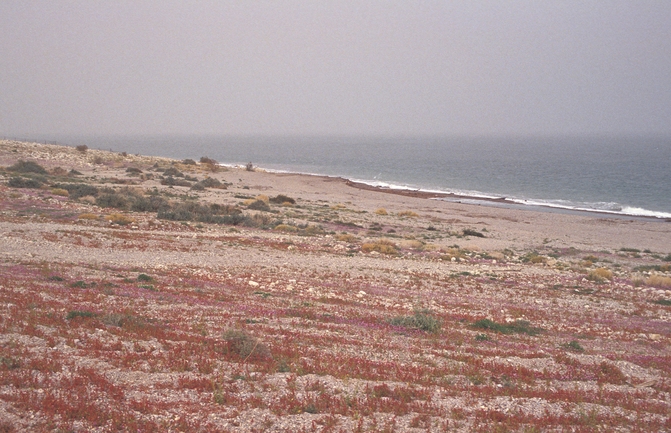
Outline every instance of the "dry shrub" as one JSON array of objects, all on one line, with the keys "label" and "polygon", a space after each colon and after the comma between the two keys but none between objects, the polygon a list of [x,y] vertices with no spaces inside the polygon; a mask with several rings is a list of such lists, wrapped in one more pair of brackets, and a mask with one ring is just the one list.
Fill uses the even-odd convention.
[{"label": "dry shrub", "polygon": [[52,194],[65,197],[69,196],[69,192],[67,190],[60,188],[54,188],[50,190]]},{"label": "dry shrub", "polygon": [[330,206],[331,209],[337,210],[341,209],[345,209],[347,207],[343,204],[340,203]]},{"label": "dry shrub", "polygon": [[88,150],[88,146],[86,145],[79,145],[75,147],[76,150],[80,152],[84,153]]},{"label": "dry shrub", "polygon": [[106,220],[111,222],[115,224],[124,225],[131,224],[129,223],[133,223],[136,221],[134,219],[122,214],[117,213],[113,213],[106,216],[105,217]]},{"label": "dry shrub", "polygon": [[270,200],[270,198],[266,195],[261,194],[256,197],[256,200],[258,200],[262,201],[267,204],[269,204]]},{"label": "dry shrub", "polygon": [[467,258],[463,251],[457,248],[450,248],[442,250],[441,250],[444,255],[440,259],[446,260],[450,260],[453,258],[459,259],[463,259]]},{"label": "dry shrub", "polygon": [[289,232],[297,232],[298,230],[298,228],[294,226],[285,224],[278,224],[274,229],[278,231]]},{"label": "dry shrub", "polygon": [[424,246],[424,243],[418,240],[414,240],[410,239],[412,240],[405,240],[401,241],[400,245],[402,248],[406,248],[418,250],[422,250]]},{"label": "dry shrub", "polygon": [[386,209],[382,208],[378,208],[375,212],[376,214],[381,215],[388,215],[388,213]]},{"label": "dry shrub", "polygon": [[362,252],[370,252],[375,251],[382,254],[394,255],[398,254],[398,249],[396,245],[392,242],[386,239],[382,239],[374,242],[370,242],[364,243],[361,247]]},{"label": "dry shrub", "polygon": [[343,233],[344,234],[339,234],[335,236],[336,240],[344,242],[352,243],[357,241],[358,239],[357,237],[351,234]]},{"label": "dry shrub", "polygon": [[55,167],[50,172],[52,175],[57,176],[66,176],[68,173],[69,172],[61,167]]},{"label": "dry shrub", "polygon": [[646,285],[661,288],[671,288],[671,277],[656,274],[652,275],[645,280]]},{"label": "dry shrub", "polygon": [[243,330],[229,329],[224,333],[223,338],[227,345],[227,351],[232,354],[236,355],[244,360],[250,360],[255,361],[267,359],[272,359],[272,355],[267,346],[263,344],[257,339]]},{"label": "dry shrub", "polygon": [[590,271],[587,277],[588,280],[598,282],[602,282],[606,280],[613,280],[613,275],[612,271],[602,267],[603,268],[598,268]]},{"label": "dry shrub", "polygon": [[98,215],[91,213],[84,213],[80,215],[79,214],[78,219],[91,220],[96,220],[98,219]]},{"label": "dry shrub", "polygon": [[296,203],[296,200],[288,196],[281,194],[277,195],[277,196],[270,198],[270,202],[284,206],[291,206]]},{"label": "dry shrub", "polygon": [[405,217],[414,218],[419,217],[419,216],[416,212],[409,210],[403,210],[405,211],[398,212],[397,215],[401,217]]},{"label": "dry shrub", "polygon": [[494,251],[496,252],[487,253],[491,258],[499,261],[503,261],[505,259],[505,255],[503,253]]}]

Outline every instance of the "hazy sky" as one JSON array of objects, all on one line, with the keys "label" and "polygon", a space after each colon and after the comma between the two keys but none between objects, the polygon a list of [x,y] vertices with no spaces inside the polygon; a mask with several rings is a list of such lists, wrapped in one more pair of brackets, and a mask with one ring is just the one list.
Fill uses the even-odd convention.
[{"label": "hazy sky", "polygon": [[59,1],[1,0],[0,5],[0,135],[197,133],[202,134],[475,134],[671,134],[671,0],[596,1],[585,0],[433,1],[290,1],[170,1]]}]

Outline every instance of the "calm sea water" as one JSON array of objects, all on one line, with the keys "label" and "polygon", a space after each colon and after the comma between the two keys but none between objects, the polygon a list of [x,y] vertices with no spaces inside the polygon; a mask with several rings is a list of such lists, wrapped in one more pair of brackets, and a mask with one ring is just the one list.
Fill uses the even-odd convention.
[{"label": "calm sea water", "polygon": [[56,137],[61,142],[72,145],[85,144],[92,148],[171,157],[180,159],[207,156],[225,164],[242,164],[253,162],[255,166],[274,170],[337,176],[381,186],[448,192],[485,197],[505,197],[512,203],[611,212],[621,214],[671,218],[671,138],[574,138],[435,138],[279,137],[145,136],[141,137]]}]

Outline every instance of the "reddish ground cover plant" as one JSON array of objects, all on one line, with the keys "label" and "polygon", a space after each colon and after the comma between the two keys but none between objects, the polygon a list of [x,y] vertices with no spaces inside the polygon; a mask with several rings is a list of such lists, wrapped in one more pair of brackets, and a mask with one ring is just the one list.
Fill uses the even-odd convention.
[{"label": "reddish ground cover plant", "polygon": [[[248,227],[156,219],[156,213],[128,211],[129,224],[121,225],[105,220],[106,210],[89,201],[51,194],[49,189],[0,187],[0,211],[3,248],[0,263],[0,431],[281,432],[447,431],[516,432],[553,431],[671,431],[671,308],[667,291],[650,286],[636,287],[629,276],[616,269],[605,278],[589,278],[589,269],[622,260],[625,266],[658,266],[650,272],[664,272],[665,260],[643,252],[585,252],[551,249],[493,255],[454,246],[432,249],[422,242],[385,241],[367,218],[379,218],[400,237],[429,224],[419,217],[395,219],[391,214],[357,213],[345,207],[306,202],[280,195],[268,200],[271,211],[262,226]],[[275,230],[270,221],[295,218],[302,212],[310,219],[292,222],[295,231]],[[364,247],[364,236],[371,236],[370,244],[393,246],[393,253]],[[573,260],[551,267],[552,254]],[[345,228],[357,236],[330,233]],[[217,194],[241,194],[217,188]]]}]

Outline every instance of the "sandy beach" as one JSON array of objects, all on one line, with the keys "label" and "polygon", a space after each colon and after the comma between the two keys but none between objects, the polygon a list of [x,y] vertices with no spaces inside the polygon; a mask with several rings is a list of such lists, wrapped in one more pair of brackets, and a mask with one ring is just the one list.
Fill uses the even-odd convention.
[{"label": "sandy beach", "polygon": [[671,221],[584,213],[579,215],[443,201],[430,194],[383,191],[335,178],[220,167],[205,160],[188,161],[4,140],[0,142],[0,431],[463,431],[669,431],[671,419]]}]

